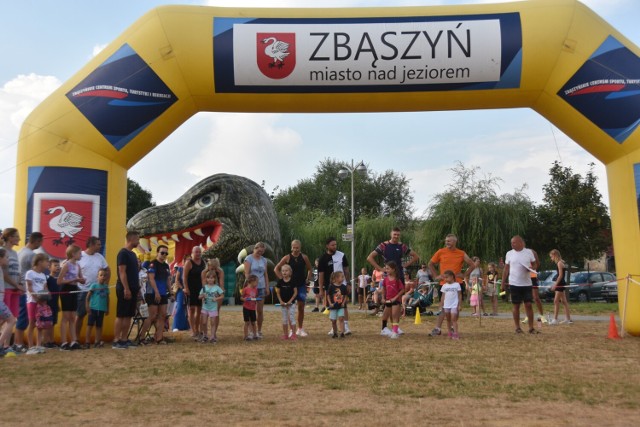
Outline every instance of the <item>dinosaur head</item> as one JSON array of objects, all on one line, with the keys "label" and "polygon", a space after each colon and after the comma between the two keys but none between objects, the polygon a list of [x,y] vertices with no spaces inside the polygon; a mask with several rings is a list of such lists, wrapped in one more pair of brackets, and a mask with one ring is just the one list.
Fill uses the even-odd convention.
[{"label": "dinosaur head", "polygon": [[175,201],[168,204],[145,209],[131,218],[126,229],[138,231],[141,236],[141,245],[147,250],[152,246],[173,240],[175,244],[175,259],[180,262],[184,255],[190,253],[194,246],[200,246],[204,249],[203,256],[209,258],[218,257],[222,264],[234,260],[239,251],[246,246],[257,241],[264,241],[275,247],[279,247],[280,237],[278,221],[271,201],[265,191],[253,181],[243,177],[225,174],[216,174],[204,179],[195,185]]}]

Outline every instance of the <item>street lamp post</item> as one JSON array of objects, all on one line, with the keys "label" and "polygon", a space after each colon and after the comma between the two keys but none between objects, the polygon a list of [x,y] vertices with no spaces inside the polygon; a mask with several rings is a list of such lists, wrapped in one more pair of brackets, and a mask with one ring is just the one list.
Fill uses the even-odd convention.
[{"label": "street lamp post", "polygon": [[362,161],[357,165],[354,164],[353,158],[351,161],[351,166],[347,165],[338,172],[338,176],[343,179],[350,175],[351,177],[351,255],[351,266],[352,301],[355,305],[356,297],[356,282],[355,255],[355,225],[354,212],[355,214],[354,205],[354,172],[358,172],[363,174],[367,174],[367,168]]}]

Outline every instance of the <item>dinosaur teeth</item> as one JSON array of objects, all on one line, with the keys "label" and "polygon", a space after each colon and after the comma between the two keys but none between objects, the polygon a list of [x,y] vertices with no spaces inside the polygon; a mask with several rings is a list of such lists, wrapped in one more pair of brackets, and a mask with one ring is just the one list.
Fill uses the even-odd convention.
[{"label": "dinosaur teeth", "polygon": [[161,239],[166,243],[170,242],[169,241],[168,237],[166,236],[162,236]]},{"label": "dinosaur teeth", "polygon": [[182,236],[189,240],[193,240],[193,238],[191,236],[190,232],[186,232],[182,233]]},{"label": "dinosaur teeth", "polygon": [[175,242],[179,242],[179,236],[178,238],[177,234],[172,234],[171,236],[171,240],[172,238]]},{"label": "dinosaur teeth", "polygon": [[206,246],[209,247],[213,246],[214,243],[212,241],[210,236],[208,236],[206,242]]},{"label": "dinosaur teeth", "polygon": [[150,241],[153,246],[157,246],[158,244],[158,238],[154,236],[150,238]]},{"label": "dinosaur teeth", "polygon": [[147,252],[150,252],[149,241],[149,240],[145,238],[141,238],[139,241],[139,245]]},{"label": "dinosaur teeth", "polygon": [[196,235],[204,237],[204,234],[200,228],[196,229],[195,228],[194,232]]},{"label": "dinosaur teeth", "polygon": [[244,248],[239,252],[238,257],[238,263],[241,264],[242,264],[248,253],[247,252],[246,248]]}]

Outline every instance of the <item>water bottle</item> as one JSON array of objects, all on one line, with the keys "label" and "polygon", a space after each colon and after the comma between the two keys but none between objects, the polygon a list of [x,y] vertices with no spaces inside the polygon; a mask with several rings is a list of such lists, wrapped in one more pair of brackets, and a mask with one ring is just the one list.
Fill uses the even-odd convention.
[{"label": "water bottle", "polygon": [[538,327],[538,329],[541,329],[542,327],[542,321],[541,317],[538,317],[537,323]]}]

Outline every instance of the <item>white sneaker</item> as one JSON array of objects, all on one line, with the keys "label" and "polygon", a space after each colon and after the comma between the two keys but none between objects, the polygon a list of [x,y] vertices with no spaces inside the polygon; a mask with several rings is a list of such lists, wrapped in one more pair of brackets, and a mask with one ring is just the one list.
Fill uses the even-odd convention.
[{"label": "white sneaker", "polygon": [[396,334],[401,335],[405,334],[403,333],[405,332],[398,327],[398,333]]},{"label": "white sneaker", "polygon": [[258,331],[257,334],[256,338],[258,339],[262,339],[263,337],[263,335],[261,331]]},{"label": "white sneaker", "polygon": [[386,327],[382,329],[380,333],[381,336],[389,336],[393,333],[392,330],[387,327]]},{"label": "white sneaker", "polygon": [[399,334],[392,332],[391,333],[389,336],[390,339],[397,339],[399,338]]},{"label": "white sneaker", "polygon": [[334,332],[332,328],[328,333],[329,336],[333,336]]},{"label": "white sneaker", "polygon": [[297,331],[297,335],[301,337],[307,337],[308,335],[304,329],[300,328]]},{"label": "white sneaker", "polygon": [[36,347],[32,347],[28,349],[26,353],[28,355],[35,355],[40,353]]},{"label": "white sneaker", "polygon": [[558,325],[558,323],[557,319],[553,319],[552,321],[551,319],[550,325]]},{"label": "white sneaker", "polygon": [[248,340],[253,340],[254,338],[254,336],[252,332],[249,332],[247,336]]},{"label": "white sneaker", "polygon": [[345,334],[347,336],[351,335],[352,334],[352,330],[351,332],[350,328],[345,327],[344,335]]},{"label": "white sneaker", "polygon": [[293,333],[292,329],[291,331],[290,329],[288,333],[288,338],[292,338],[291,337]]}]

